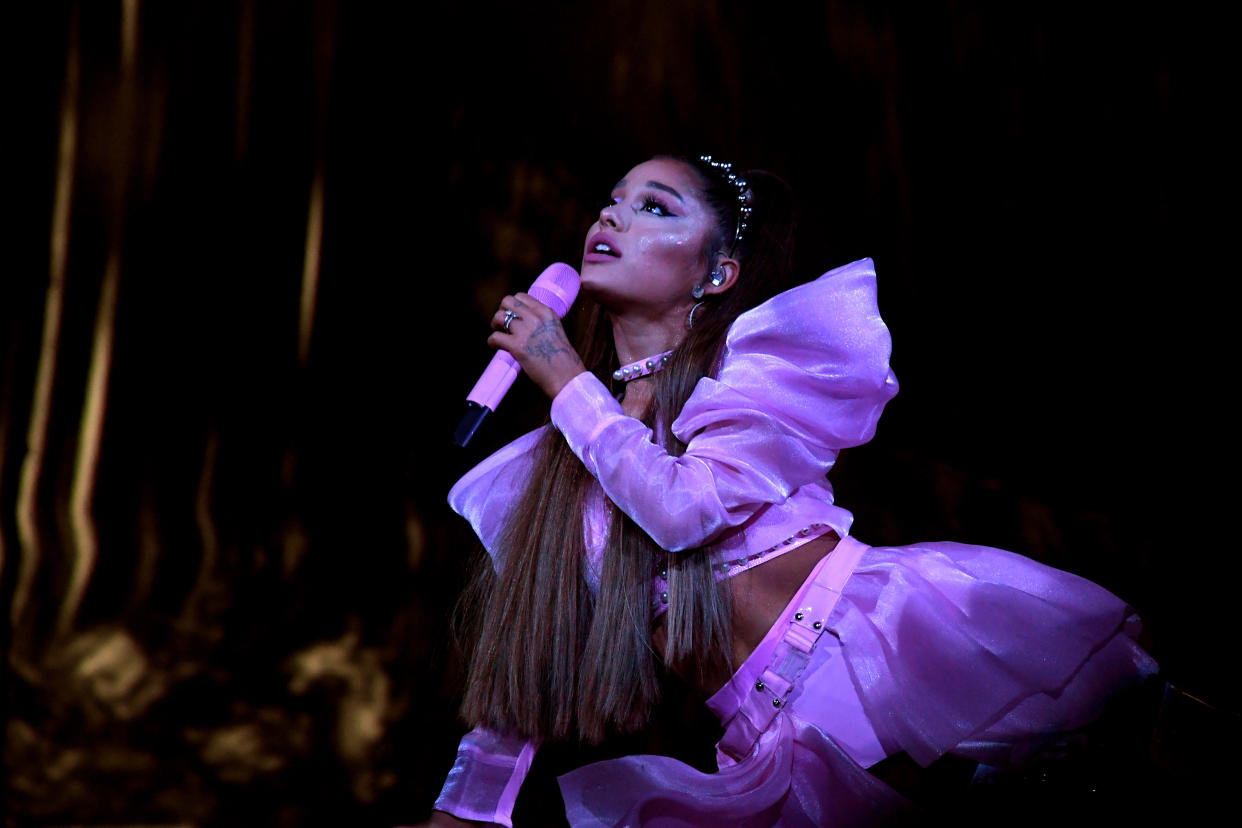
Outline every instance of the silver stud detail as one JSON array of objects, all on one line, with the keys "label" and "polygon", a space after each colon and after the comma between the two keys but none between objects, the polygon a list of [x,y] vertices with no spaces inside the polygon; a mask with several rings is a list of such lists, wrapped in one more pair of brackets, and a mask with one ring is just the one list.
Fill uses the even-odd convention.
[{"label": "silver stud detail", "polygon": [[799,621],[803,620],[804,616],[804,614],[800,611],[795,613],[795,617],[794,615],[795,620]]},{"label": "silver stud detail", "polygon": [[619,367],[612,374],[613,380],[627,381],[652,374],[660,370],[670,362],[672,351],[654,355],[644,360]]}]

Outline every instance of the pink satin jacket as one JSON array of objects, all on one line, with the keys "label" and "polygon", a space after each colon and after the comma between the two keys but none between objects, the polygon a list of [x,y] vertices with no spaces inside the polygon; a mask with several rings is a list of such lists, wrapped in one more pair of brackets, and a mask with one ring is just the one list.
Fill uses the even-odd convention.
[{"label": "pink satin jacket", "polygon": [[[622,509],[664,549],[678,551],[710,544],[721,577],[729,577],[831,530],[845,538],[852,521],[851,513],[835,504],[826,476],[841,449],[870,441],[885,404],[897,393],[898,383],[888,364],[892,341],[877,308],[875,273],[870,259],[862,259],[781,294],[739,317],[729,331],[718,377],[702,378],[672,428],[688,448],[677,458],[653,442],[651,429],[623,413],[621,405],[595,376],[585,372],[570,382],[552,402],[551,421],[599,483],[583,523],[589,553],[588,577],[596,589],[611,507]],[[532,451],[547,427],[520,437],[469,472],[450,490],[449,504],[470,523],[491,554],[508,512],[530,479]],[[664,585],[659,578],[653,586],[653,609],[662,611]]]}]

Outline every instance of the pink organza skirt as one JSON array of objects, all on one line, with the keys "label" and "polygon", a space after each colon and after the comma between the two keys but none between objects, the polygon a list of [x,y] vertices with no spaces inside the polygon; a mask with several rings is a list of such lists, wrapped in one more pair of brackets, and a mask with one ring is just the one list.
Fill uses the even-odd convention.
[{"label": "pink organza skirt", "polygon": [[1157,671],[1156,664],[1134,643],[1138,623],[1129,606],[1096,584],[1006,551],[954,543],[933,543],[902,547],[871,547],[847,537],[816,567],[756,650],[708,704],[726,728],[717,750],[719,771],[707,775],[667,756],[631,756],[585,766],[560,778],[569,821],[573,826],[837,826],[891,823],[907,809],[905,799],[865,769],[888,755],[903,751],[924,766],[947,752],[1002,766],[1020,763],[1051,738],[1089,723],[1119,694]]}]

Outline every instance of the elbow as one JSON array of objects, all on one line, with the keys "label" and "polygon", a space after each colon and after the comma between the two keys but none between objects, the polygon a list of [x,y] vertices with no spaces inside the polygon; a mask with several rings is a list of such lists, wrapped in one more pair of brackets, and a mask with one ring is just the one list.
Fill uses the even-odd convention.
[{"label": "elbow", "polygon": [[713,542],[736,523],[725,511],[697,508],[678,512],[666,511],[656,516],[649,516],[647,521],[640,522],[640,526],[659,547],[670,552],[680,552],[701,547]]},{"label": "elbow", "polygon": [[728,526],[724,511],[685,490],[666,489],[662,502],[647,502],[646,507],[629,512],[630,516],[659,548],[672,552],[678,552],[702,546]]},{"label": "elbow", "polygon": [[712,535],[708,532],[692,531],[695,527],[671,520],[659,520],[642,527],[655,544],[662,549],[671,552],[681,552],[704,545]]},{"label": "elbow", "polygon": [[679,457],[662,456],[659,462],[642,467],[645,473],[633,473],[630,467],[615,466],[616,475],[609,474],[614,469],[604,469],[600,477],[606,495],[623,511],[663,550],[677,552],[701,547],[712,542],[722,533],[744,521],[752,511],[754,477],[740,469],[734,470],[718,458],[705,458],[688,452]]},{"label": "elbow", "polygon": [[660,496],[648,502],[654,507],[642,515],[635,516],[636,521],[659,547],[670,552],[678,552],[703,546],[733,524],[728,510],[720,497],[720,481],[701,459],[684,455],[672,462],[664,474],[648,483],[660,492]]}]

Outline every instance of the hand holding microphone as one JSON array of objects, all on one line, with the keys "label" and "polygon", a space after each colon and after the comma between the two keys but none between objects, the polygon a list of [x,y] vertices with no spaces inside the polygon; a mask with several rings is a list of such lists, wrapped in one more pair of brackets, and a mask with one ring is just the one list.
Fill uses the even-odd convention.
[{"label": "hand holding microphone", "polygon": [[506,297],[491,322],[495,332],[487,339],[490,345],[499,349],[467,398],[467,411],[454,434],[454,441],[461,446],[465,446],[488,414],[495,409],[516,378],[519,371],[525,368],[535,382],[551,397],[584,368],[580,359],[566,338],[560,321],[576,297],[580,278],[574,268],[557,262],[543,271],[528,292]]},{"label": "hand holding microphone", "polygon": [[494,333],[487,339],[490,346],[501,349],[515,359],[523,371],[552,399],[570,380],[586,369],[567,337],[559,318],[552,309],[525,293],[519,293],[502,301],[501,308],[493,318]]}]

